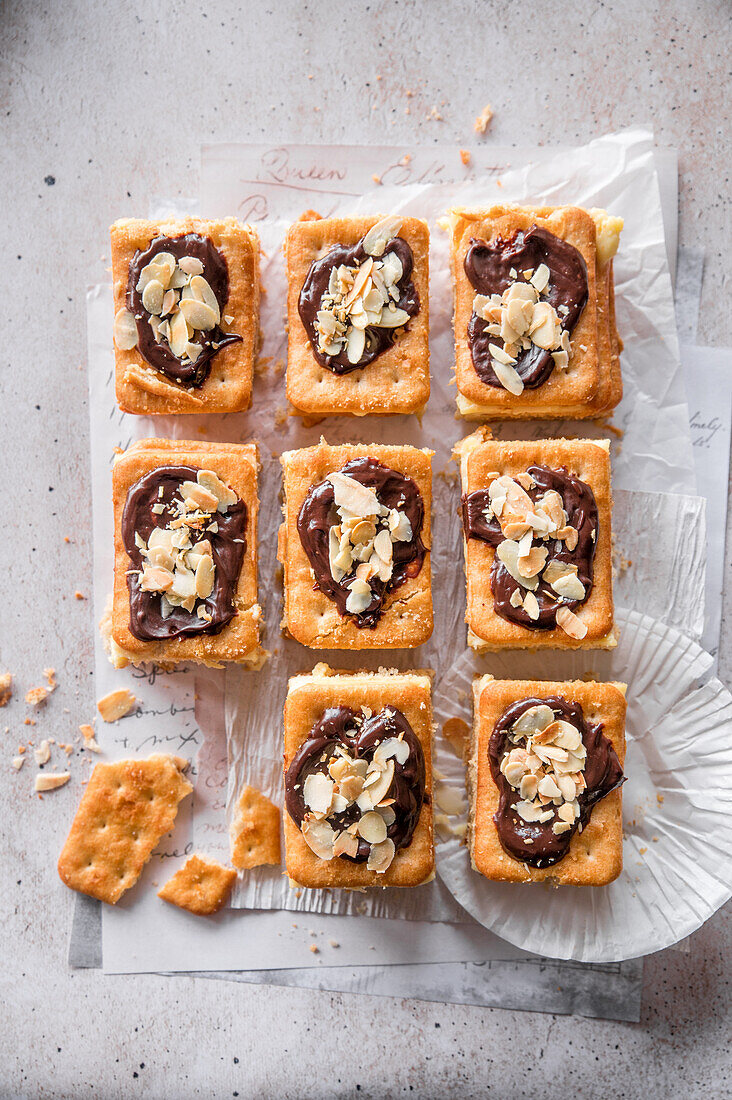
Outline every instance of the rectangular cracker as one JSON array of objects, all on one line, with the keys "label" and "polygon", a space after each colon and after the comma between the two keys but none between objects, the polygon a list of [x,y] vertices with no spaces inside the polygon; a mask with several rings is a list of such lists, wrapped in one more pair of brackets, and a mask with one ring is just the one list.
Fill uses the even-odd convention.
[{"label": "rectangular cracker", "polygon": [[204,856],[193,853],[186,862],[158,892],[158,897],[196,915],[212,915],[226,905],[237,876],[236,871]]},{"label": "rectangular cracker", "polygon": [[[285,495],[284,520],[279,532],[278,558],[284,567],[284,626],[292,637],[310,648],[343,649],[413,648],[430,638],[433,627],[430,554],[431,538],[431,459],[433,452],[408,446],[353,444],[331,446],[322,438],[318,445],[301,450],[285,452],[281,457]],[[386,600],[384,612],[375,628],[360,628],[348,617],[342,617],[335,604],[324,593],[314,590],[311,567],[301,543],[297,527],[298,514],[311,486],[319,483],[351,459],[369,456],[389,467],[412,478],[419,488],[424,504],[424,521],[422,540],[427,550],[420,573],[395,589]]]},{"label": "rectangular cracker", "polygon": [[354,246],[380,218],[359,216],[299,221],[290,226],[285,243],[288,283],[288,342],[287,397],[297,411],[311,415],[354,415],[420,413],[426,404],[430,391],[429,360],[429,231],[426,221],[411,217],[402,219],[399,235],[410,245],[414,258],[412,280],[419,294],[420,310],[392,346],[366,367],[341,375],[322,367],[316,360],[298,309],[300,291],[312,264],[334,245]]},{"label": "rectangular cracker", "polygon": [[242,224],[232,217],[212,221],[189,217],[158,222],[138,219],[120,219],[111,228],[112,267],[114,288],[114,313],[125,307],[129,267],[138,249],[144,251],[157,236],[178,237],[191,232],[207,236],[224,255],[228,266],[229,296],[222,313],[234,319],[225,329],[239,334],[243,339],[224,347],[213,358],[209,375],[200,389],[186,388],[150,366],[137,349],[125,350],[115,347],[117,401],[121,411],[143,415],[154,415],[241,411],[251,404],[253,367],[259,339],[258,322],[260,289],[259,270],[260,243],[257,233],[251,226]]},{"label": "rectangular cracker", "polygon": [[113,905],[135,884],[145,864],[161,838],[173,828],[179,802],[194,789],[182,772],[189,765],[185,759],[170,755],[156,754],[142,760],[131,759],[96,765],[80,803],[58,863],[59,876],[71,888]]},{"label": "rectangular cracker", "polygon": [[414,886],[430,880],[434,870],[432,788],[432,751],[433,723],[431,693],[432,672],[419,670],[402,673],[395,670],[381,669],[377,672],[360,671],[355,673],[333,670],[327,664],[318,664],[311,673],[292,677],[289,682],[284,715],[284,768],[285,772],[299,748],[328,707],[344,705],[355,709],[367,705],[374,713],[391,704],[403,713],[420,742],[424,753],[426,774],[425,799],[410,845],[397,851],[393,862],[384,874],[368,870],[368,866],[337,857],[329,861],[320,860],[306,843],[299,829],[288,813],[284,813],[285,848],[287,873],[294,882],[305,887],[323,887]]},{"label": "rectangular cracker", "polygon": [[[263,614],[257,600],[257,529],[259,501],[257,487],[259,463],[257,444],[226,444],[198,441],[147,439],[136,442],[116,458],[113,468],[113,489],[115,536],[115,576],[111,636],[117,652],[134,664],[151,661],[167,667],[188,660],[214,666],[229,661],[260,668],[264,655],[259,645],[259,629]],[[247,508],[246,549],[236,588],[235,603],[237,614],[218,634],[206,634],[153,641],[136,638],[129,629],[129,597],[126,574],[131,565],[122,537],[121,520],[128,492],[140,478],[156,467],[180,464],[212,470],[236,492]]]},{"label": "rectangular cracker", "polygon": [[622,871],[622,788],[613,791],[597,803],[584,830],[574,833],[566,856],[553,866],[541,869],[532,867],[510,855],[501,844],[493,818],[499,803],[499,794],[490,770],[488,747],[493,730],[507,708],[521,699],[558,696],[581,706],[586,722],[603,724],[603,733],[611,741],[622,766],[625,756],[625,723],[626,705],[624,684],[583,681],[560,682],[495,680],[489,675],[473,680],[474,720],[468,774],[470,813],[468,837],[472,866],[490,880],[514,882],[549,882],[555,885],[604,885],[614,880]]},{"label": "rectangular cracker", "polygon": [[599,519],[598,537],[593,569],[593,587],[588,600],[574,612],[587,627],[587,636],[579,640],[571,638],[559,627],[552,630],[532,630],[504,619],[495,612],[490,584],[490,575],[496,549],[478,539],[464,540],[467,593],[466,621],[468,625],[468,644],[478,652],[509,648],[613,648],[616,644],[612,587],[612,500],[610,482],[609,444],[606,440],[550,439],[531,441],[501,441],[491,439],[486,429],[479,429],[456,446],[455,451],[460,458],[462,493],[467,494],[488,487],[496,475],[514,476],[525,471],[531,464],[543,464],[555,469],[563,466],[589,484],[595,496]]},{"label": "rectangular cracker", "polygon": [[[600,262],[598,254],[598,235],[602,228],[590,212],[578,207],[524,207],[513,205],[498,205],[485,210],[456,209],[450,212],[452,233],[451,262],[453,280],[457,397],[458,412],[467,419],[510,419],[569,417],[577,419],[597,416],[613,409],[623,395],[616,335],[609,299],[612,293],[612,263]],[[473,238],[492,240],[498,237],[509,237],[517,230],[527,230],[536,224],[575,246],[585,259],[588,281],[588,300],[571,336],[572,350],[568,370],[554,369],[549,379],[539,387],[514,395],[503,389],[487,385],[480,380],[473,367],[467,332],[475,292],[464,271],[465,255]]]},{"label": "rectangular cracker", "polygon": [[239,794],[236,813],[230,828],[231,862],[237,870],[246,870],[262,865],[278,865],[281,859],[280,840],[280,815],[279,808],[257,788],[244,784]]}]

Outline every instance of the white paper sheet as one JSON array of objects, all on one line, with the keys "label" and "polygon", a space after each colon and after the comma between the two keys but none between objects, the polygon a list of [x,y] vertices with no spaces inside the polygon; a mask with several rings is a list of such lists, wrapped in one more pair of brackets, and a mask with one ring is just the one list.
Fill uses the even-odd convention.
[{"label": "white paper sheet", "polygon": [[[584,182],[585,188],[592,190],[592,181],[607,171],[608,165],[626,173],[625,183],[630,173],[642,183],[643,206],[651,204],[655,213],[641,225],[633,222],[633,212],[621,209],[616,202],[614,208],[625,214],[628,220],[628,230],[624,239],[630,242],[627,254],[633,257],[637,268],[649,263],[661,271],[661,275],[653,280],[655,288],[651,297],[646,303],[655,318],[647,331],[660,331],[653,327],[660,322],[662,331],[669,315],[668,278],[664,284],[665,263],[659,247],[663,250],[663,239],[657,186],[653,170],[649,136],[635,133],[623,135],[613,144],[593,148],[584,167],[588,175]],[[273,434],[276,441],[273,449],[281,450],[295,442],[299,445],[317,438],[317,431],[306,432],[295,422],[290,422],[284,429],[277,423],[278,413],[284,406],[282,378],[276,367],[277,360],[283,358],[283,346],[281,338],[263,349],[264,355],[270,354],[272,359],[269,371],[257,378],[253,413],[239,417],[181,418],[177,421],[156,421],[153,428],[159,433],[183,437],[201,432],[208,438],[244,439],[254,435],[266,440]],[[657,436],[653,446],[662,450],[665,457],[659,465],[656,455],[651,455],[647,463],[632,462],[633,454],[627,435],[617,457],[616,466],[616,484],[622,484],[625,477],[631,479],[630,470],[645,471],[648,485],[654,485],[668,477],[676,487],[692,487],[693,480],[683,465],[684,432],[678,430],[680,404],[678,398],[679,373],[674,363],[674,334],[664,335],[660,356],[665,360],[665,372],[670,387],[661,393],[665,403],[662,414],[654,417],[655,422],[665,426],[664,431]],[[401,209],[407,209],[410,201],[417,201],[418,190],[425,197],[426,180],[429,185],[436,213],[442,211],[441,197],[451,201],[446,189],[440,197],[441,187],[433,181],[445,179],[443,158],[438,155],[430,160],[431,150],[416,152],[409,164],[412,168],[405,173],[405,165],[399,165],[391,149],[385,160],[375,162],[373,158],[379,151],[369,150],[367,155],[360,155],[359,184],[364,186],[376,162],[383,174],[387,168],[391,168],[391,180],[398,172],[402,177],[409,176],[396,199],[392,201],[384,187],[378,189],[378,200],[394,207],[398,200]],[[433,382],[433,399],[423,425],[424,434],[442,440],[448,435],[447,442],[457,437],[461,429],[451,418],[453,391],[447,391],[447,379],[438,373]],[[293,173],[292,151],[287,162],[286,176],[281,180],[271,180],[267,192],[267,202],[271,201],[271,194],[277,194],[279,203],[293,179],[299,191],[297,209],[292,208],[294,217],[304,207],[303,195],[312,195],[313,189],[318,193],[323,183],[318,176],[322,169],[309,163],[303,171],[298,165]],[[505,198],[508,192],[497,187],[496,178],[505,183],[519,177],[510,175],[522,171],[520,165],[526,161],[525,154],[509,149],[504,160],[491,149],[491,163],[480,166],[486,197],[501,195]],[[269,292],[265,304],[265,315],[263,319],[268,334],[281,333],[282,291],[283,283],[279,258],[271,252],[264,273]],[[150,421],[146,424],[134,418],[117,418],[111,403],[103,407],[97,406],[93,409],[92,424],[99,426],[108,414],[122,445],[135,435],[152,434]],[[539,155],[537,171],[532,177],[532,186],[539,188],[543,187],[538,171],[547,171],[546,186],[554,188],[553,194],[559,198],[556,151],[544,149]],[[217,791],[210,806],[208,837],[209,847],[225,840],[220,815],[220,787],[206,782],[206,787]],[[109,374],[111,356],[108,344],[108,327],[96,331],[96,339],[92,341],[97,358],[92,359],[96,370],[101,370],[98,379]],[[442,322],[436,325],[437,352],[432,360],[436,364],[449,362],[451,354],[447,310],[442,308]],[[377,438],[373,428],[367,430],[367,425],[339,422],[332,431],[328,424],[328,436],[333,439],[357,438],[370,439]],[[577,193],[571,196],[573,201],[606,202],[613,207],[612,195],[606,199],[601,188],[586,195]],[[401,441],[406,438],[404,421],[388,421],[385,433],[386,437]],[[213,753],[209,765],[214,772],[221,773],[223,757],[220,744]],[[277,618],[275,593],[271,592],[266,614],[270,623],[276,622]],[[347,163],[349,173],[354,168],[354,155],[352,150],[339,150],[340,163]],[[436,254],[440,264],[444,266],[445,241],[435,234]],[[646,246],[632,247],[633,234],[637,231],[650,235]],[[159,683],[146,685],[144,702],[149,696],[158,699],[158,691],[163,691]],[[108,500],[108,489],[104,484],[95,486],[95,499],[101,501]],[[216,167],[207,174],[207,161],[204,155],[204,178],[223,180],[224,174],[217,174]],[[98,448],[117,442],[107,431],[102,444],[99,431],[97,440]],[[631,264],[626,280],[629,286],[640,277],[639,270],[634,270]],[[328,157],[335,152],[307,150],[303,155]],[[632,198],[623,185],[618,202],[630,202]],[[336,169],[331,169],[335,173],[329,185],[335,189],[349,190],[340,179],[336,188],[332,181],[337,175]],[[462,629],[453,632],[456,646],[462,647]],[[188,746],[198,749],[200,737],[195,733]],[[574,154],[567,153],[562,160],[566,174],[566,165]],[[161,698],[168,699],[172,688],[172,681]],[[115,686],[120,686],[120,673],[113,673]],[[544,425],[542,430],[556,430],[559,425]],[[674,438],[674,449],[666,446],[665,440]],[[439,563],[439,549],[434,554],[435,570]],[[276,466],[272,465],[270,472],[276,483]],[[518,190],[510,194],[510,198],[522,198]],[[95,459],[95,469],[101,469],[98,454]],[[229,181],[239,179],[234,172],[228,176]],[[634,296],[640,293],[640,287],[632,286]],[[321,212],[326,213],[331,210],[320,203]],[[433,310],[433,317],[439,318],[440,308]],[[347,171],[344,176],[347,185],[350,178]],[[230,213],[234,206],[228,205],[225,212]],[[208,204],[203,211],[214,212]],[[268,475],[266,469],[264,475],[265,489]],[[199,828],[199,817],[197,813],[195,827]],[[417,432],[414,442],[423,438]],[[635,317],[631,322],[632,328],[638,322]],[[416,433],[415,424],[408,427]],[[240,149],[236,148],[235,155],[240,156]],[[446,484],[445,493],[451,496]],[[347,194],[346,198],[350,204],[351,196]],[[444,430],[449,423],[449,434]],[[240,217],[244,212],[238,206]],[[433,257],[433,284],[435,267]],[[431,415],[437,418],[432,424]],[[660,293],[660,300],[653,296]],[[455,188],[449,188],[451,196]],[[449,560],[456,561],[453,555]],[[108,313],[111,318],[111,306]],[[308,200],[307,205],[314,205]],[[307,190],[301,191],[303,185]]]}]

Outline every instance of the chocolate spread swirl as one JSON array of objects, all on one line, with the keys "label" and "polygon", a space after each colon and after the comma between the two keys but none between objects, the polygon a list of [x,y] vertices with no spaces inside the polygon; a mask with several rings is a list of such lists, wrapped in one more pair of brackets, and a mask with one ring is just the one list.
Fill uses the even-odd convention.
[{"label": "chocolate spread swirl", "polygon": [[169,252],[178,260],[185,256],[196,258],[204,265],[203,275],[214,293],[222,314],[229,295],[228,265],[224,255],[209,238],[191,233],[174,238],[156,237],[144,251],[138,250],[130,263],[127,292],[127,308],[135,318],[138,336],[137,350],[149,364],[172,380],[188,387],[200,388],[208,377],[213,357],[224,347],[241,340],[241,336],[231,333],[224,333],[219,326],[209,331],[197,331],[194,340],[203,347],[195,362],[183,362],[172,351],[164,340],[157,343],[149,323],[149,315],[142,302],[142,293],[136,289],[142,271],[159,252]]},{"label": "chocolate spread swirl", "polygon": [[[547,490],[555,490],[562,498],[568,524],[578,531],[577,546],[570,552],[564,541],[550,538],[536,544],[548,550],[546,565],[553,561],[576,565],[579,579],[585,587],[585,598],[579,601],[562,598],[540,577],[538,587],[534,590],[539,606],[539,618],[532,621],[522,606],[515,607],[510,604],[511,595],[521,587],[495,554],[490,577],[495,610],[502,618],[530,629],[546,630],[556,628],[556,612],[563,605],[573,611],[589,597],[593,582],[593,564],[597,541],[599,524],[598,510],[592,488],[562,467],[555,471],[544,466],[531,466],[528,470],[536,485],[526,492],[536,502]],[[489,504],[489,491],[484,489],[462,496],[463,527],[466,539],[476,538],[496,548],[505,538],[497,518],[487,519],[485,512]]]},{"label": "chocolate spread swirl", "polygon": [[[551,273],[549,283],[541,298],[549,302],[558,313],[561,328],[571,334],[587,301],[588,287],[586,264],[582,255],[574,246],[539,227],[534,226],[526,231],[519,230],[508,239],[498,238],[491,244],[483,240],[472,239],[464,260],[464,269],[470,283],[477,292],[483,295],[501,294],[517,279],[509,273],[512,269],[517,273],[545,264]],[[468,339],[474,368],[481,381],[494,387],[502,387],[492,367],[489,343],[502,347],[504,343],[499,336],[488,334],[486,322],[473,312],[468,325]],[[526,388],[536,388],[548,379],[555,367],[551,352],[532,344],[531,348],[518,353],[515,367]],[[568,313],[560,312],[559,306],[566,306]]]},{"label": "chocolate spread swirl", "polygon": [[[290,816],[299,828],[308,812],[303,797],[305,777],[315,772],[327,773],[328,762],[337,745],[343,745],[353,758],[371,760],[375,749],[383,740],[401,735],[409,747],[409,754],[403,766],[394,757],[394,778],[385,797],[392,799],[395,819],[387,828],[387,834],[397,850],[409,846],[419,819],[423,802],[427,801],[425,763],[422,747],[404,714],[390,705],[367,719],[361,712],[346,706],[327,708],[293,758],[285,776],[285,805]],[[337,830],[344,830],[361,816],[358,806],[353,802],[344,812],[328,814],[328,821]],[[370,845],[360,837],[358,850],[354,858],[344,854],[339,857],[361,864],[369,858]]]},{"label": "chocolate spread swirl", "polygon": [[[235,617],[234,595],[246,547],[247,508],[244,502],[239,500],[224,512],[215,512],[213,518],[218,526],[218,532],[206,530],[200,533],[210,541],[215,569],[214,586],[210,596],[202,602],[212,617],[210,623],[204,623],[196,614],[174,606],[171,614],[164,619],[161,610],[161,593],[141,590],[140,584],[141,554],[135,543],[136,532],[147,543],[154,527],[166,527],[176,513],[167,510],[185,480],[196,481],[199,469],[191,466],[167,466],[154,469],[140,479],[128,492],[122,516],[121,531],[126,551],[131,561],[131,570],[127,574],[130,603],[130,632],[140,640],[163,640],[185,635],[216,634]],[[166,510],[159,515],[152,511],[153,506],[162,503]],[[159,495],[161,485],[164,493]]]},{"label": "chocolate spread swirl", "polygon": [[[500,796],[499,807],[493,818],[502,846],[514,858],[537,868],[551,867],[565,856],[575,832],[582,832],[590,818],[593,807],[608,794],[622,785],[625,779],[618,757],[610,741],[602,733],[602,723],[595,725],[586,722],[581,706],[558,697],[525,699],[512,704],[499,719],[490,738],[488,753],[492,777]],[[511,728],[526,710],[539,705],[549,706],[558,718],[568,722],[579,730],[586,750],[584,774],[586,789],[576,795],[581,814],[568,831],[556,836],[552,829],[553,819],[543,823],[524,821],[512,807],[522,798],[520,792],[511,786],[500,770],[501,759],[509,747],[508,736]]]},{"label": "chocolate spread swirl", "polygon": [[[373,490],[381,505],[403,511],[410,522],[412,533],[411,541],[393,543],[393,567],[390,579],[385,582],[376,577],[371,578],[372,601],[363,612],[351,616],[358,627],[375,628],[383,612],[387,595],[410,578],[416,577],[421,570],[426,551],[421,537],[424,515],[424,506],[422,496],[414,480],[368,457],[354,459],[346,463],[339,471]],[[299,512],[297,526],[301,542],[315,575],[315,587],[334,601],[341,616],[352,615],[346,609],[350,583],[354,578],[358,561],[339,582],[331,574],[329,555],[329,530],[339,520],[335,507],[334,488],[329,479],[311,487]]]},{"label": "chocolate spread swirl", "polygon": [[[370,325],[365,328],[366,340],[364,351],[358,363],[350,364],[345,347],[335,356],[325,355],[319,348],[315,324],[322,300],[328,289],[331,271],[341,265],[353,267],[364,262],[367,258],[362,239],[350,249],[343,245],[335,245],[320,259],[313,262],[301,290],[298,305],[300,317],[308,335],[316,362],[340,376],[370,364],[393,344],[403,328],[395,329]],[[418,292],[411,279],[413,267],[413,253],[408,243],[400,237],[396,237],[387,243],[383,256],[390,252],[395,253],[402,265],[402,275],[396,284],[400,297],[394,304],[414,318],[419,311],[420,303]]]}]

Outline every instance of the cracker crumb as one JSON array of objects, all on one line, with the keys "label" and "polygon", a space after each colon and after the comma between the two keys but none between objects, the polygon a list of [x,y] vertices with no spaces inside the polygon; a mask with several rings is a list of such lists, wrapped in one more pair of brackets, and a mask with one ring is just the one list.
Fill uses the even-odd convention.
[{"label": "cracker crumb", "polygon": [[493,116],[493,111],[491,106],[488,103],[483,109],[480,114],[475,120],[474,127],[475,132],[481,134],[485,134],[491,123]]},{"label": "cracker crumb", "polygon": [[80,600],[85,600],[86,598],[84,594],[81,591],[77,590],[74,592],[75,599]]},{"label": "cracker crumb", "polygon": [[319,953],[319,948],[315,943],[311,943],[309,947],[310,952],[314,954]]},{"label": "cracker crumb", "polygon": [[50,667],[43,670],[46,678],[49,692],[53,692],[58,685],[55,675],[55,668]]},{"label": "cracker crumb", "polygon": [[51,755],[50,742],[45,738],[38,747],[34,751],[34,757],[36,762],[40,767],[49,761]]},{"label": "cracker crumb", "polygon": [[71,541],[69,536],[64,536],[64,542],[68,544]]},{"label": "cracker crumb", "polygon": [[0,673],[0,707],[6,706],[13,694],[12,687],[12,674],[8,672]]},{"label": "cracker crumb", "polygon": [[643,855],[644,854],[648,851],[647,847],[641,847],[639,850],[639,854]]},{"label": "cracker crumb", "polygon": [[127,689],[119,689],[109,693],[97,701],[97,708],[104,722],[114,722],[128,714],[136,704],[136,697]]},{"label": "cracker crumb", "polygon": [[[102,750],[95,738],[95,733],[93,727],[89,724],[84,724],[79,726],[79,728],[84,740],[83,748],[95,753],[100,753]],[[67,751],[71,751],[71,746],[68,746]]]},{"label": "cracker crumb", "polygon": [[[39,687],[32,688],[26,693],[25,700],[29,705],[38,706],[44,703],[49,695],[49,691],[46,687],[38,686]],[[27,718],[25,722],[30,722]]]},{"label": "cracker crumb", "polygon": [[70,780],[70,773],[48,773],[38,774],[35,779],[35,788],[36,792],[43,792],[53,790],[63,786]]},{"label": "cracker crumb", "polygon": [[21,769],[26,759],[22,756],[17,756],[13,758],[12,763],[13,768],[17,771]]},{"label": "cracker crumb", "polygon": [[443,117],[434,105],[430,110],[427,116],[428,121],[434,120],[435,121],[443,121]]},{"label": "cracker crumb", "polygon": [[382,184],[381,183],[381,178],[380,176],[376,174],[372,174],[372,181],[378,185]]},{"label": "cracker crumb", "polygon": [[465,149],[460,149],[459,152],[461,161],[464,166],[468,166],[471,162],[471,154],[469,150]]},{"label": "cracker crumb", "polygon": [[329,942],[330,946],[334,948],[338,948],[340,947],[340,943],[333,939],[331,939],[327,942]]}]

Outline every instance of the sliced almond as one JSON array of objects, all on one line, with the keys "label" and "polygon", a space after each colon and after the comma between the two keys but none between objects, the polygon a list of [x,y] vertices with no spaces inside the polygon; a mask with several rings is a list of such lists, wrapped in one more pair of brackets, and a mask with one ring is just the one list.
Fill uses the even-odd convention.
[{"label": "sliced almond", "polygon": [[199,259],[191,256],[183,256],[178,261],[178,267],[188,276],[201,275],[204,270],[204,265]]},{"label": "sliced almond", "polygon": [[316,813],[325,815],[330,812],[335,789],[333,780],[323,773],[313,772],[306,777],[303,786],[303,799],[306,805]]},{"label": "sliced almond", "polygon": [[143,571],[140,583],[140,588],[144,591],[161,592],[168,591],[172,586],[174,582],[174,574],[167,569],[155,567],[147,567]]},{"label": "sliced almond", "polygon": [[586,591],[583,584],[575,574],[568,574],[552,582],[551,586],[557,594],[564,598],[576,601],[581,601],[585,599]]},{"label": "sliced almond", "polygon": [[218,505],[218,497],[212,493],[197,481],[184,481],[181,485],[180,490],[181,494],[185,500],[191,499],[199,509],[205,512],[212,512],[216,510]]},{"label": "sliced almond", "polygon": [[356,836],[347,832],[342,832],[337,837],[333,845],[333,857],[339,857],[345,854],[353,859],[357,855],[359,844]]},{"label": "sliced almond", "polygon": [[238,501],[237,494],[211,470],[200,470],[197,475],[197,483],[217,498],[217,511],[224,512]]},{"label": "sliced almond", "polygon": [[409,744],[404,740],[400,740],[395,737],[390,737],[381,742],[374,751],[373,758],[379,765],[382,769],[386,767],[388,760],[393,757],[402,767],[406,762],[409,756]]},{"label": "sliced almond", "polygon": [[136,346],[138,342],[138,334],[136,322],[134,316],[125,307],[116,312],[114,323],[114,341],[119,350],[130,350]]},{"label": "sliced almond", "polygon": [[507,539],[500,542],[496,549],[496,555],[503,564],[511,576],[523,587],[530,590],[536,589],[538,585],[536,577],[524,577],[518,570],[519,543]]},{"label": "sliced almond", "polygon": [[215,319],[215,325],[219,324],[221,319],[219,303],[208,281],[200,275],[196,275],[191,279],[190,286],[194,298],[204,303],[213,312]]},{"label": "sliced almond", "polygon": [[196,298],[188,298],[180,300],[179,309],[186,321],[194,330],[210,331],[218,324],[216,312],[206,303]]},{"label": "sliced almond", "polygon": [[387,838],[379,844],[372,846],[367,862],[367,869],[382,874],[386,872],[394,859],[396,851],[394,843],[391,838]]},{"label": "sliced almond", "polygon": [[44,773],[36,775],[34,787],[37,792],[44,792],[59,788],[65,785],[70,780],[70,773]]},{"label": "sliced almond", "polygon": [[546,264],[541,263],[534,271],[530,278],[530,282],[539,293],[542,293],[548,285],[550,276],[550,270]]},{"label": "sliced almond", "polygon": [[523,601],[523,607],[526,613],[532,621],[538,621],[540,614],[540,607],[537,599],[533,592],[529,591],[525,593]]},{"label": "sliced almond", "polygon": [[180,358],[185,352],[189,339],[189,331],[187,322],[183,313],[179,311],[172,316],[170,323],[170,336],[169,343],[171,351],[176,357]]},{"label": "sliced almond", "polygon": [[569,636],[577,640],[581,640],[586,636],[588,628],[568,607],[563,606],[557,609],[556,618],[557,625]]},{"label": "sliced almond", "polygon": [[517,568],[522,577],[535,577],[544,568],[548,554],[548,549],[534,546],[530,550],[528,554],[518,556],[517,561]]},{"label": "sliced almond", "polygon": [[380,514],[380,504],[374,491],[353,478],[340,472],[334,472],[329,474],[327,479],[332,483],[334,490],[335,503],[338,508],[344,508],[355,516],[366,517]]},{"label": "sliced almond", "polygon": [[215,567],[212,557],[204,554],[201,558],[196,568],[195,577],[195,585],[196,595],[202,599],[207,599],[211,594],[213,590],[215,574]]},{"label": "sliced almond", "polygon": [[504,389],[516,396],[520,395],[524,389],[524,385],[523,381],[513,366],[501,362],[495,359],[491,359],[491,365],[494,373]]},{"label": "sliced almond", "polygon": [[394,777],[394,760],[389,758],[385,768],[376,781],[363,791],[362,795],[367,797],[371,804],[368,808],[372,808],[381,802],[386,798],[390,788]]},{"label": "sliced almond", "polygon": [[543,730],[554,721],[554,713],[549,706],[542,704],[527,709],[517,720],[512,727],[512,731],[522,734],[527,737],[533,736],[537,732]]},{"label": "sliced almond", "polygon": [[380,814],[374,811],[369,811],[361,817],[358,823],[358,832],[360,836],[370,844],[379,844],[385,840],[387,835],[387,830],[384,820]]},{"label": "sliced almond", "polygon": [[567,832],[571,829],[571,824],[565,821],[559,820],[552,823],[552,830],[555,835],[561,835]]},{"label": "sliced almond", "polygon": [[375,223],[363,238],[362,245],[364,250],[369,256],[378,257],[382,256],[388,243],[398,234],[402,224],[402,219],[395,216],[386,217]]},{"label": "sliced almond", "polygon": [[155,279],[153,279],[145,285],[142,295],[142,303],[145,309],[151,314],[157,316],[161,313],[165,291],[162,283]]},{"label": "sliced almond", "polygon": [[409,314],[403,309],[396,307],[391,307],[383,309],[379,322],[379,327],[384,328],[397,328],[406,325],[410,319]]},{"label": "sliced almond", "polygon": [[376,535],[374,539],[374,549],[381,559],[389,564],[393,560],[393,545],[390,537],[388,531],[381,529]]},{"label": "sliced almond", "polygon": [[304,840],[317,857],[325,861],[331,860],[334,855],[334,846],[336,835],[333,829],[327,821],[321,820],[304,820],[301,826],[301,832]]}]

